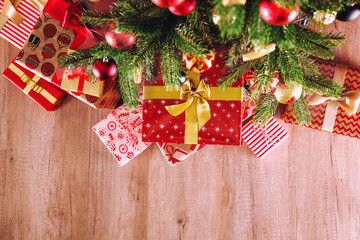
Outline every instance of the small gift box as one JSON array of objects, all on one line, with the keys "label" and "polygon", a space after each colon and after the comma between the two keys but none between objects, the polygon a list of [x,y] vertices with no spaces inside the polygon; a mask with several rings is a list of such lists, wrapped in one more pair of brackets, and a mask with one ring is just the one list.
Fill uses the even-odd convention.
[{"label": "small gift box", "polygon": [[36,23],[44,6],[47,2],[45,1],[17,0],[13,1],[5,0],[0,0],[0,7],[1,11],[0,18],[0,36],[7,40],[18,48],[22,48]]},{"label": "small gift box", "polygon": [[30,71],[14,62],[9,65],[9,67],[4,71],[3,75],[7,78],[47,111],[54,111],[58,106],[66,95],[66,93],[59,89],[55,86],[44,79],[41,78]]},{"label": "small gift box", "polygon": [[[323,75],[332,79],[344,86],[346,90],[339,99],[336,99],[324,97],[314,94],[307,98],[311,115],[311,123],[304,127],[338,134],[358,138],[360,138],[360,112],[357,110],[360,102],[360,69],[339,64],[331,63],[319,60],[314,61],[318,66],[319,70]],[[289,108],[286,108],[284,115],[284,122],[289,123],[296,125],[296,121]]]},{"label": "small gift box", "polygon": [[287,139],[289,135],[285,129],[281,126],[279,122],[272,117],[264,128],[262,128],[257,124],[253,124],[252,121],[248,122],[244,127],[243,125],[242,134],[242,139],[249,147],[259,159],[263,158],[270,152],[280,145],[283,141]]},{"label": "small gift box", "polygon": [[220,91],[216,83],[220,76],[227,71],[225,65],[222,61],[222,51],[216,57],[212,67],[203,73],[187,72],[187,79],[179,91],[168,92],[163,83],[160,70],[155,81],[150,82],[146,80],[144,88],[144,130],[143,140],[149,142],[157,142],[195,144],[209,144],[240,145],[242,100],[243,94],[243,83],[240,79],[230,87],[226,88],[225,91]]},{"label": "small gift box", "polygon": [[242,112],[242,121],[244,121],[251,117],[254,113],[257,105],[257,101],[255,99],[251,98],[250,94],[244,89],[244,98]]},{"label": "small gift box", "polygon": [[88,76],[84,73],[78,73],[80,74],[73,73],[69,74],[65,72],[62,79],[61,86],[62,89],[82,94],[86,94],[91,96],[100,97],[103,93],[104,91],[105,81],[101,81],[99,81],[101,80],[89,82],[89,76]]},{"label": "small gift box", "polygon": [[157,143],[161,151],[168,162],[171,166],[173,166],[181,162],[196,152],[200,150],[207,145],[201,144],[191,144],[193,145],[188,144],[184,144],[164,143]]},{"label": "small gift box", "polygon": [[93,129],[98,135],[122,167],[124,165],[134,158],[152,144],[141,141],[142,127],[142,118],[140,112],[129,112],[125,106],[121,106],[108,115],[108,116],[93,127]]}]

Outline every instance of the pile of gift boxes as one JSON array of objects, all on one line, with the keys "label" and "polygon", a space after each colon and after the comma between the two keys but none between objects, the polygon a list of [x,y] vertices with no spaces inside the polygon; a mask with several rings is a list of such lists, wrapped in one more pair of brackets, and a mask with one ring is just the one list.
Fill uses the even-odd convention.
[{"label": "pile of gift boxes", "polygon": [[[16,0],[11,5],[16,10],[16,14],[11,13],[11,9],[0,0],[2,18],[0,35],[21,50],[4,72],[3,75],[47,111],[54,111],[62,101],[69,94],[95,108],[113,110],[106,118],[92,127],[121,166],[133,159],[153,143],[156,143],[170,165],[176,165],[194,153],[211,144],[230,145],[241,145],[244,141],[253,151],[257,157],[262,158],[289,137],[286,131],[273,117],[263,129],[252,123],[251,118],[257,103],[252,100],[243,87],[243,78],[223,92],[217,87],[216,82],[227,69],[221,58],[223,52],[217,53],[213,67],[204,73],[189,72],[187,79],[197,88],[196,92],[206,100],[180,99],[180,92],[166,92],[159,72],[155,81],[143,83],[143,104],[135,110],[129,111],[122,103],[121,96],[116,78],[103,81],[90,81],[85,69],[61,70],[57,59],[71,51],[83,48],[83,43],[87,41],[86,28],[81,24],[74,26],[74,21],[65,21],[69,11],[79,8],[79,4],[61,0],[38,1]],[[358,114],[349,117],[339,107],[338,114],[334,117],[331,132],[360,138],[359,126],[357,122]],[[326,105],[312,107],[312,124],[308,127],[321,130],[326,113]],[[359,70],[348,67],[348,72],[343,83],[347,88],[356,89],[360,87]],[[337,68],[336,64],[319,63],[324,73],[332,77],[331,73]],[[285,112],[285,121],[296,124],[289,110]]]}]

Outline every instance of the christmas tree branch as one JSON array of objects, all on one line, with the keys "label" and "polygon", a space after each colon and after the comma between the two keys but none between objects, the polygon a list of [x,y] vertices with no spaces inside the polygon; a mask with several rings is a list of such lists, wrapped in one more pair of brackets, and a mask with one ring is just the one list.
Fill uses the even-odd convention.
[{"label": "christmas tree branch", "polygon": [[308,124],[310,124],[311,121],[309,108],[307,104],[303,95],[301,95],[301,97],[296,101],[288,105],[292,114],[295,118],[298,124],[301,126]]},{"label": "christmas tree branch", "polygon": [[254,114],[253,117],[253,122],[259,123],[263,128],[266,125],[270,118],[275,112],[278,105],[278,103],[273,94],[271,92],[260,96],[260,98]]}]

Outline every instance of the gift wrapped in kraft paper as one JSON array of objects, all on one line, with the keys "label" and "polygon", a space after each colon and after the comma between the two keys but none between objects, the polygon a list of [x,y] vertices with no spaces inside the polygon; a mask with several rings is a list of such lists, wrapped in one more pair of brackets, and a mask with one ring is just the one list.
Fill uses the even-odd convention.
[{"label": "gift wrapped in kraft paper", "polygon": [[[360,114],[359,110],[360,98],[360,69],[338,64],[327,62],[321,60],[317,60],[314,62],[318,65],[320,73],[327,77],[333,79],[345,88],[345,91],[339,99],[326,97],[316,94],[307,97],[307,100],[311,114],[311,123],[305,127],[318,130],[342,135],[351,137],[360,138]],[[290,110],[287,108],[284,115],[284,121],[296,125],[296,120],[292,115]]]}]

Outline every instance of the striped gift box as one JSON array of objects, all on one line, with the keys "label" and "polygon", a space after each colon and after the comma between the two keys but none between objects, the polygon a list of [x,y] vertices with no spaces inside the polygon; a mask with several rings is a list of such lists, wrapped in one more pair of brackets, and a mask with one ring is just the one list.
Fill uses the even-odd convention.
[{"label": "striped gift box", "polygon": [[[0,36],[4,38],[17,47],[21,49],[25,43],[40,15],[40,12],[27,0],[23,0],[16,8],[18,12],[25,20],[18,25],[14,24],[9,18],[6,23],[3,27],[0,32]],[[4,3],[2,0],[0,0],[0,9],[2,10]]]},{"label": "striped gift box", "polygon": [[289,135],[285,129],[281,126],[279,122],[272,117],[268,123],[263,129],[259,125],[254,125],[251,121],[244,126],[242,130],[242,138],[243,140],[255,154],[259,159],[263,158],[270,152],[281,144],[285,140],[287,139]]}]

